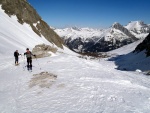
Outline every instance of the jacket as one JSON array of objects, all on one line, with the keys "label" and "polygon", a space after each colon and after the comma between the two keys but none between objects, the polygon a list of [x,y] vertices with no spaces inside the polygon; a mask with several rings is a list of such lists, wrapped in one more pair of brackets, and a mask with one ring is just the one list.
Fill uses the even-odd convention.
[{"label": "jacket", "polygon": [[19,53],[15,51],[14,53],[14,57],[18,57],[20,54]]},{"label": "jacket", "polygon": [[31,51],[27,52],[25,52],[24,55],[26,55],[27,58],[33,58],[31,57],[36,55],[33,55]]}]

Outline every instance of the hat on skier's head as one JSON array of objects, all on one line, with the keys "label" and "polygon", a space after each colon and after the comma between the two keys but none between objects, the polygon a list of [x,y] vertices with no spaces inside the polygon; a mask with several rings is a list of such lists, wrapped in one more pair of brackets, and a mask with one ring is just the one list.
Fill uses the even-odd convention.
[{"label": "hat on skier's head", "polygon": [[29,48],[25,49],[28,50],[29,50]]}]

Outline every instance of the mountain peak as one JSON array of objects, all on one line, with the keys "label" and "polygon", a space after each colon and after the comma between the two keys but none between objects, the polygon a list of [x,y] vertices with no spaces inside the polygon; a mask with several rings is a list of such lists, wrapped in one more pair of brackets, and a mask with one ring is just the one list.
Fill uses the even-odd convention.
[{"label": "mountain peak", "polygon": [[115,22],[114,21],[113,25],[116,25],[121,23]]},{"label": "mountain peak", "polygon": [[80,28],[76,27],[78,26],[74,26],[70,28],[74,30],[80,31]]},{"label": "mountain peak", "polygon": [[121,32],[130,37],[134,39],[132,40],[136,40],[135,36],[130,33],[129,30],[119,23],[117,22],[116,22],[112,25],[112,29],[111,27],[112,31],[114,31],[114,29],[121,31]]},{"label": "mountain peak", "polygon": [[117,28],[123,27],[120,23],[116,22],[114,22],[114,25],[113,23],[112,28],[119,29]]},{"label": "mountain peak", "polygon": [[144,26],[146,26],[146,23],[145,25],[143,21],[132,21],[128,23],[127,26],[125,26],[127,29],[132,30],[136,28],[140,28]]},{"label": "mountain peak", "polygon": [[131,23],[142,24],[144,24],[144,22],[140,20],[136,21],[132,21],[128,23]]},{"label": "mountain peak", "polygon": [[146,24],[142,21],[132,21],[128,23],[127,26],[124,27],[126,28],[130,31],[135,31],[140,33],[145,32],[149,33],[150,29],[149,25]]}]

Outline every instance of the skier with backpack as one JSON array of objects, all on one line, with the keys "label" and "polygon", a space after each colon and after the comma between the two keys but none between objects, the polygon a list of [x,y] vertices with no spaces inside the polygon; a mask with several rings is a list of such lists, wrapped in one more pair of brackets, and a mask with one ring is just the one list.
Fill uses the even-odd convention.
[{"label": "skier with backpack", "polygon": [[36,57],[36,55],[33,55],[31,51],[29,51],[29,48],[27,48],[25,54],[24,52],[24,57],[26,54],[27,62],[27,66],[28,70],[31,69],[32,71],[32,56]]},{"label": "skier with backpack", "polygon": [[17,49],[14,53],[15,61],[15,65],[19,65],[18,60],[19,62],[19,55],[22,55],[18,53],[18,51]]}]

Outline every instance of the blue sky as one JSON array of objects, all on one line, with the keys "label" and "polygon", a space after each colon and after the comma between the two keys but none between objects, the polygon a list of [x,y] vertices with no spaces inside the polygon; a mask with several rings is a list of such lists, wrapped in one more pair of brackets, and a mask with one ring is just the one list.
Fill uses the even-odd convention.
[{"label": "blue sky", "polygon": [[145,22],[146,24],[150,24],[150,10],[149,3],[150,5],[150,0],[28,0],[29,3],[35,8],[42,18],[45,21],[51,26],[58,28],[70,27],[72,26],[83,27],[102,28],[107,28],[111,26],[114,22],[118,22],[123,25],[127,25],[126,24],[131,21],[141,20]]}]

